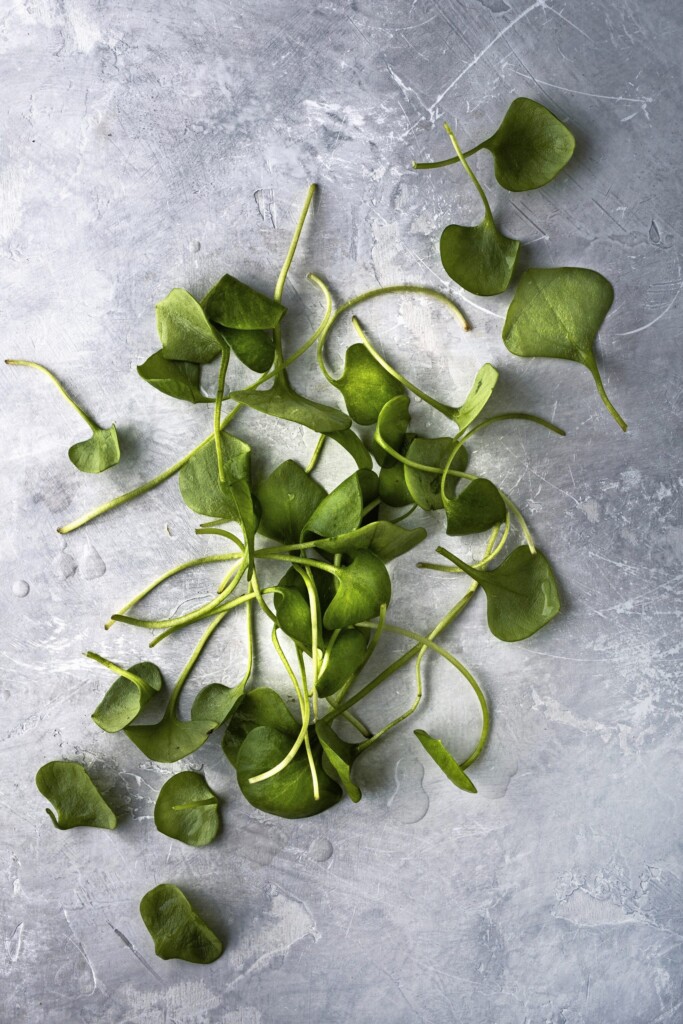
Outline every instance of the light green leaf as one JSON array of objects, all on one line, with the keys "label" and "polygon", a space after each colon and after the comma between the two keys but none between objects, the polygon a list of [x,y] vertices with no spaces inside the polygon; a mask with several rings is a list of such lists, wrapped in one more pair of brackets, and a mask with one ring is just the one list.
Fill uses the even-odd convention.
[{"label": "light green leaf", "polygon": [[94,722],[103,730],[110,733],[118,732],[131,723],[154,695],[162,689],[163,677],[158,667],[149,661],[135,664],[128,669],[128,674],[136,676],[136,681],[122,675],[117,677],[91,716]]},{"label": "light green leaf", "polygon": [[424,540],[427,535],[425,528],[406,529],[392,522],[380,520],[366,525],[350,533],[333,538],[316,541],[315,547],[319,550],[335,554],[339,553],[350,556],[363,551],[370,551],[384,562],[388,562],[413,548]]},{"label": "light green leaf", "polygon": [[120,448],[116,429],[113,424],[110,428],[94,428],[92,437],[76,443],[69,448],[68,454],[71,461],[80,471],[90,473],[100,473],[120,462]]},{"label": "light green leaf", "polygon": [[323,622],[324,627],[329,630],[342,629],[378,615],[382,605],[388,605],[391,597],[391,582],[383,561],[369,550],[361,551],[354,555],[350,564],[339,568],[338,573],[338,588],[324,613]]},{"label": "light green leaf", "polygon": [[[182,466],[179,476],[179,487],[184,502],[191,509],[201,515],[239,521],[239,511],[233,494],[224,490],[219,479],[217,458],[215,445],[211,443],[202,448]],[[250,446],[232,434],[221,432],[221,450],[225,479],[228,485],[240,480],[247,482],[249,478],[251,451]]]},{"label": "light green leaf", "polygon": [[[441,493],[441,473],[420,470],[404,465],[404,478],[410,501],[414,502],[421,508],[428,511],[443,508]],[[447,464],[454,447],[454,439],[449,437],[431,438],[416,437],[409,446],[406,453],[406,458],[418,464],[436,467],[443,470]],[[460,472],[465,472],[468,461],[468,454],[464,447],[460,447],[451,464],[450,469]]]},{"label": "light green leaf", "polygon": [[327,665],[318,679],[317,691],[320,696],[325,697],[333,695],[355,675],[363,664],[366,656],[368,641],[367,636],[357,628],[353,627],[341,632],[334,643]]},{"label": "light green leaf", "polygon": [[259,412],[285,420],[299,423],[318,433],[331,434],[348,429],[351,425],[351,418],[332,407],[312,401],[296,393],[281,375],[270,389],[260,390],[247,390],[232,392],[230,398]]},{"label": "light green leaf", "polygon": [[302,533],[302,541],[312,534],[323,538],[332,537],[353,531],[360,525],[364,506],[376,498],[378,491],[378,477],[370,470],[359,470],[346,479],[320,501],[304,527]]},{"label": "light green leaf", "polygon": [[384,404],[396,396],[406,394],[403,385],[377,362],[363,344],[354,344],[346,350],[344,370],[340,378],[334,382],[343,395],[349,414],[354,421],[362,425],[369,425],[375,423]]},{"label": "light green leaf", "polygon": [[574,152],[575,140],[571,132],[544,106],[529,98],[519,97],[513,100],[495,134],[481,146],[493,152],[496,180],[506,189],[517,192],[538,188],[550,182],[566,165]]},{"label": "light green leaf", "polygon": [[326,495],[325,490],[308,475],[300,465],[290,459],[281,464],[264,480],[257,486],[256,495],[262,510],[259,532],[284,544],[294,544],[299,542],[302,531],[318,506]]},{"label": "light green leaf", "polygon": [[470,483],[453,498],[446,498],[445,507],[447,518],[447,532],[448,536],[467,535],[482,532],[505,520],[506,514],[506,505],[500,493],[493,483],[485,478],[478,478]]},{"label": "light green leaf", "polygon": [[350,776],[353,763],[357,755],[357,748],[339,737],[328,723],[321,721],[315,725],[315,731],[323,749],[323,757],[322,761],[323,769],[334,781],[339,783],[353,802],[358,802],[362,795],[359,788]]},{"label": "light green leaf", "polygon": [[443,744],[441,740],[437,740],[424,730],[418,729],[413,732],[426,751],[451,782],[461,790],[472,793],[478,793],[474,785]]},{"label": "light green leaf", "polygon": [[211,363],[220,353],[220,343],[200,304],[184,289],[174,287],[163,300],[156,305],[156,318],[157,330],[162,346],[162,353],[166,360],[185,361],[198,364]]}]

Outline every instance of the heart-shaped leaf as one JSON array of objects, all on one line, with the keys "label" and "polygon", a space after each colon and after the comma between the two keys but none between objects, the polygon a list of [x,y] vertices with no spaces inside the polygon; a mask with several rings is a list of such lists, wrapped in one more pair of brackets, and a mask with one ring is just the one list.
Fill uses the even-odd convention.
[{"label": "heart-shaped leaf", "polygon": [[252,288],[227,273],[211,289],[203,299],[201,305],[208,319],[224,327],[240,330],[271,329],[277,326],[287,310],[281,303]]},{"label": "heart-shaped leaf", "polygon": [[323,626],[329,630],[344,629],[364,620],[376,617],[379,613],[382,605],[388,605],[391,597],[391,582],[383,561],[369,550],[361,550],[354,555],[350,564],[338,569],[338,588],[323,616]]},{"label": "heart-shaped leaf", "polygon": [[166,360],[185,361],[198,364],[210,363],[220,354],[221,348],[220,343],[200,304],[184,289],[174,287],[163,300],[156,305],[156,318],[157,330],[162,346],[162,353]]},{"label": "heart-shaped leaf", "polygon": [[527,270],[522,275],[507,314],[503,330],[503,339],[508,350],[517,355],[526,357],[537,356],[566,359],[582,363],[591,372],[602,400],[618,424],[626,431],[626,425],[607,397],[596,362],[593,347],[598,331],[613,302],[614,293],[611,283],[598,272],[586,268],[565,267]]},{"label": "heart-shaped leaf", "polygon": [[163,677],[157,666],[149,661],[135,664],[128,669],[126,675],[120,675],[113,683],[91,716],[94,722],[103,730],[110,733],[119,732],[133,721],[153,696],[163,688]]},{"label": "heart-shaped leaf", "polygon": [[358,802],[361,798],[361,792],[359,788],[351,778],[351,769],[357,754],[357,748],[340,738],[328,723],[321,721],[316,724],[315,730],[323,749],[323,769],[334,781],[339,783],[353,802]]},{"label": "heart-shaped leaf", "polygon": [[520,244],[518,240],[507,237],[498,230],[487,198],[480,184],[468,164],[450,128],[444,125],[466,171],[477,189],[484,205],[485,211],[482,221],[476,226],[449,225],[442,233],[440,243],[441,260],[445,270],[454,281],[467,290],[478,295],[494,295],[504,292],[510,283],[518,256]]},{"label": "heart-shaped leaf", "polygon": [[243,681],[234,687],[227,687],[222,684],[214,683],[203,687],[197,694],[193,702],[191,710],[191,718],[195,721],[214,721],[221,725],[233,712],[240,704],[244,696],[246,686],[248,681],[248,676]]},{"label": "heart-shaped leaf", "polygon": [[501,640],[512,642],[528,638],[554,618],[560,610],[560,600],[556,582],[550,564],[540,550],[533,553],[525,544],[512,551],[508,557],[496,568],[487,570],[477,570],[450,553],[449,558],[473,579],[481,585],[487,596],[487,610],[488,624],[492,633]]},{"label": "heart-shaped leaf", "polygon": [[[204,446],[182,466],[179,476],[179,487],[184,502],[191,509],[201,515],[239,521],[239,511],[233,495],[221,485],[218,473],[218,465],[215,445],[211,443]],[[225,480],[228,485],[240,480],[247,482],[250,475],[250,465],[251,449],[247,444],[233,435],[221,432],[221,453]]]},{"label": "heart-shaped leaf", "polygon": [[[404,478],[410,501],[415,503],[424,510],[433,510],[444,508],[441,493],[441,473],[420,470],[404,465]],[[406,458],[414,463],[435,467],[442,470],[448,464],[454,445],[454,439],[449,437],[431,438],[415,437],[406,451]],[[458,449],[450,467],[453,471],[464,472],[467,468],[468,454],[464,446]]]},{"label": "heart-shaped leaf", "polygon": [[319,814],[339,801],[342,792],[338,785],[322,770],[322,750],[313,733],[312,749],[319,783],[319,799],[315,799],[310,768],[307,755],[303,745],[289,764],[276,775],[256,783],[249,783],[250,779],[263,773],[279,764],[288,754],[292,746],[292,737],[267,726],[257,726],[247,734],[239,749],[236,766],[238,783],[243,794],[251,805],[272,814],[287,818],[299,818]]},{"label": "heart-shaped leaf", "polygon": [[279,693],[268,687],[256,687],[245,694],[243,701],[228,722],[222,743],[222,749],[232,765],[236,768],[238,752],[247,735],[254,729],[261,726],[277,731],[289,739],[289,748],[298,735],[300,727]]},{"label": "heart-shaped leaf", "polygon": [[447,532],[449,536],[460,535],[467,535],[482,532],[505,520],[506,514],[506,505],[498,489],[488,479],[478,478],[470,483],[453,498],[446,498],[444,505],[447,517]]},{"label": "heart-shaped leaf", "polygon": [[232,328],[217,326],[216,329],[222,339],[232,350],[237,358],[250,369],[258,373],[264,373],[269,370],[273,363],[275,350],[272,333],[267,330],[240,330]]},{"label": "heart-shaped leaf", "polygon": [[94,428],[92,437],[71,446],[68,451],[69,459],[80,471],[90,473],[100,473],[120,462],[120,448],[116,429],[113,424],[110,428]]},{"label": "heart-shaped leaf", "polygon": [[302,532],[302,539],[315,535],[326,538],[350,532],[360,525],[364,507],[377,496],[379,484],[376,474],[368,470],[360,470],[350,476],[322,499],[307,522]]},{"label": "heart-shaped leaf", "polygon": [[477,793],[476,787],[444,746],[442,741],[434,738],[424,730],[418,729],[413,732],[426,751],[451,782],[461,790],[472,793]]},{"label": "heart-shaped leaf", "polygon": [[130,725],[124,730],[129,739],[150,759],[159,763],[172,763],[178,761],[199,749],[206,741],[209,735],[219,726],[220,722],[205,720],[181,720],[173,713],[168,713],[157,723],[145,725]]},{"label": "heart-shaped leaf", "polygon": [[394,397],[406,394],[403,385],[377,362],[363,344],[354,344],[346,350],[344,370],[340,378],[334,382],[343,395],[348,412],[354,421],[362,425],[369,425],[375,423],[383,406]]},{"label": "heart-shaped leaf", "polygon": [[262,510],[259,532],[284,544],[294,544],[299,542],[302,531],[318,506],[326,495],[325,490],[308,475],[300,465],[289,459],[278,466],[256,489],[256,495]]},{"label": "heart-shaped leaf", "polygon": [[312,401],[296,393],[281,374],[270,389],[234,391],[229,396],[234,400],[259,412],[278,418],[299,423],[318,433],[331,434],[348,429],[351,425],[351,418],[333,407]]},{"label": "heart-shaped leaf", "polygon": [[186,897],[178,887],[169,883],[156,886],[144,895],[140,904],[141,917],[154,942],[156,955],[163,960],[178,959],[192,963],[209,964],[221,956],[224,947],[221,941],[194,910]]},{"label": "heart-shaped leaf", "polygon": [[164,357],[163,351],[160,350],[152,355],[142,364],[137,367],[139,375],[156,389],[172,397],[196,404],[214,402],[214,398],[205,396],[200,390],[200,367],[197,363],[182,361],[173,361]]},{"label": "heart-shaped leaf", "polygon": [[62,830],[83,826],[110,829],[115,829],[117,822],[116,816],[106,802],[82,765],[67,761],[52,761],[42,766],[36,776],[36,785],[41,794],[51,802],[57,813],[57,817],[50,808],[45,809],[56,827]]},{"label": "heart-shaped leaf", "polygon": [[525,97],[517,97],[511,104],[496,132],[482,146],[493,152],[496,180],[506,189],[517,192],[539,188],[550,182],[567,164],[574,152],[575,140],[571,132],[544,105]]},{"label": "heart-shaped leaf", "polygon": [[157,798],[154,811],[155,825],[158,831],[185,844],[197,847],[206,846],[215,839],[220,829],[221,823],[218,799],[206,782],[203,776],[193,771],[185,771],[171,777],[162,787]]}]

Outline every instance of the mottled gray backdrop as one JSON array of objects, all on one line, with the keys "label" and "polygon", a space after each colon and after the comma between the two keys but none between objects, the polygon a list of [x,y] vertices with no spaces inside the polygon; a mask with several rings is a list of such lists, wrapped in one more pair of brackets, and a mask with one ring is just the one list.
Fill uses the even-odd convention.
[{"label": "mottled gray backdrop", "polygon": [[[267,1024],[373,1022],[380,1024],[662,1024],[681,1020],[682,867],[680,858],[681,372],[680,6],[667,0],[411,0],[196,0],[4,0],[0,25],[2,91],[1,352],[48,363],[104,425],[115,419],[122,435],[122,463],[99,478],[80,475],[65,455],[84,427],[45,378],[29,370],[2,367],[2,490],[6,513],[2,542],[2,1020],[35,1024]],[[290,347],[307,333],[322,309],[306,272],[322,273],[340,300],[372,286],[408,281],[449,288],[438,258],[438,234],[451,218],[472,222],[481,216],[477,194],[458,170],[413,173],[410,159],[446,156],[445,118],[469,147],[494,130],[512,97],[523,93],[549,105],[577,136],[576,155],[568,170],[542,191],[508,196],[496,186],[486,152],[474,160],[505,231],[523,239],[522,264],[593,266],[613,280],[617,296],[597,345],[606,387],[630,426],[623,436],[600,403],[587,372],[576,365],[517,360],[501,345],[500,330],[509,295],[483,301],[459,295],[475,330],[465,337],[442,309],[408,299],[369,306],[363,317],[383,351],[427,389],[457,403],[483,360],[494,360],[503,377],[494,409],[523,409],[556,418],[569,432],[564,441],[533,426],[511,425],[482,437],[476,465],[496,478],[525,510],[561,581],[565,613],[538,637],[507,647],[489,636],[479,599],[446,639],[475,671],[490,697],[495,723],[487,753],[471,771],[480,795],[461,794],[432,765],[406,726],[359,765],[360,806],[345,801],[320,818],[293,823],[256,813],[242,800],[215,738],[191,759],[225,800],[225,832],[214,846],[197,852],[156,834],[151,816],[155,794],[170,771],[149,764],[127,740],[101,733],[88,717],[111,677],[81,656],[90,647],[130,664],[144,655],[148,636],[122,626],[105,635],[101,623],[137,588],[170,565],[219,548],[218,538],[197,538],[175,482],[63,539],[55,527],[164,468],[209,431],[210,410],[174,402],[145,385],[134,369],[155,347],[154,304],[174,285],[199,294],[227,269],[270,291],[310,180],[321,187],[285,292]],[[227,943],[225,956],[208,968],[157,960],[136,908],[142,893],[163,880],[180,884]],[[76,758],[88,767],[122,817],[117,832],[54,830],[32,781],[37,767],[52,758]],[[430,660],[422,724],[464,755],[479,728],[472,696],[449,669]],[[394,569],[394,621],[427,630],[461,593],[459,579],[420,572],[415,554]],[[241,414],[238,431],[255,444],[258,474],[285,454],[307,459],[313,436]],[[216,638],[197,672],[197,682],[238,680],[244,656],[242,623]],[[218,572],[211,569],[168,585],[146,608],[162,615],[190,607],[215,589]],[[376,727],[409,703],[414,682],[408,670],[391,681],[365,714]],[[181,667],[193,638],[181,635],[156,651],[168,678]],[[257,679],[285,686],[262,636]],[[346,456],[326,454],[321,481],[351,470]],[[321,388],[312,359],[294,375],[311,394]],[[446,421],[416,402],[418,423],[444,434]],[[352,333],[348,324],[332,344],[335,364]],[[442,538],[433,523],[424,558]]]}]

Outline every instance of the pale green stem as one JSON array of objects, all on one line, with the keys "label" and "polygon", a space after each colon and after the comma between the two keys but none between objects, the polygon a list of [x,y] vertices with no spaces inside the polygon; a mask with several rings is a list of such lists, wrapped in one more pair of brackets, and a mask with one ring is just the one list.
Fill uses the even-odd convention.
[{"label": "pale green stem", "polygon": [[[446,158],[442,160],[430,162],[412,162],[412,169],[417,170],[427,170],[439,168],[455,164],[459,162],[459,156]],[[465,157],[469,157],[475,154],[485,147],[490,139],[471,149],[465,152]]]},{"label": "pale green stem", "polygon": [[230,350],[226,343],[222,346],[221,359],[218,380],[216,397],[214,407],[214,440],[215,444],[218,474],[219,480],[222,485],[225,481],[225,475],[222,454],[221,423],[221,412],[226,375],[229,361]]},{"label": "pale green stem", "polygon": [[146,681],[139,676],[94,652],[89,651],[84,654],[88,658],[95,661],[116,674],[125,678],[135,684],[137,688],[143,692],[147,692],[152,689],[146,682]]},{"label": "pale green stem", "polygon": [[476,188],[483,202],[486,213],[486,217],[489,221],[493,220],[492,212],[486,195],[482,187],[470,167],[465,156],[460,148],[456,138],[452,130],[448,124],[444,122],[444,128],[455,150],[459,159]]},{"label": "pale green stem", "polygon": [[[303,208],[300,215],[287,253],[274,290],[274,301],[280,302],[283,294],[286,278],[292,263],[308,212],[317,188],[317,184],[311,184],[307,191]],[[281,369],[283,360],[281,338],[281,328],[279,324],[273,329],[273,336],[275,344],[275,367]]]},{"label": "pale green stem", "polygon": [[326,439],[327,435],[321,434],[319,437],[314,450],[305,471],[309,475],[315,467],[322,452]]},{"label": "pale green stem", "polygon": [[13,366],[24,366],[36,369],[42,372],[52,381],[69,404],[81,417],[87,424],[93,432],[100,429],[97,423],[82,409],[78,405],[59,380],[52,372],[42,365],[32,361],[13,359],[6,359],[5,364]]},{"label": "pale green stem", "polygon": [[227,612],[217,616],[214,620],[207,628],[200,639],[188,661],[182,671],[173,689],[164,717],[169,717],[173,715],[183,687],[186,681],[209,640],[223,620]]}]

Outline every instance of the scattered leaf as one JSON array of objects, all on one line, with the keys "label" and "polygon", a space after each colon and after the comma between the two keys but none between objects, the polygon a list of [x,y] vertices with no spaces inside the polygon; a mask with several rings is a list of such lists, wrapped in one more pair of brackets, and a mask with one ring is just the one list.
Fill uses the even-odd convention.
[{"label": "scattered leaf", "polygon": [[103,730],[110,733],[119,732],[133,721],[148,702],[163,686],[163,677],[158,667],[152,662],[141,662],[133,665],[127,670],[128,676],[121,675],[116,678],[91,716],[94,722]]},{"label": "scattered leaf", "polygon": [[206,846],[214,840],[219,832],[221,823],[218,799],[206,782],[203,776],[193,771],[184,771],[171,777],[162,787],[157,798],[154,811],[155,825],[158,831],[185,844],[197,847]]},{"label": "scattered leaf", "polygon": [[469,778],[445,747],[442,741],[434,738],[424,730],[418,729],[413,732],[426,751],[451,782],[460,789],[472,793],[477,793],[476,788]]},{"label": "scattered leaf", "polygon": [[165,882],[146,893],[140,902],[140,912],[142,919],[154,942],[156,955],[163,960],[178,959],[192,963],[209,964],[221,956],[224,947],[221,941],[194,910],[186,897],[178,887]]},{"label": "scattered leaf", "polygon": [[36,776],[36,785],[41,794],[50,801],[57,812],[57,817],[50,808],[45,808],[55,826],[61,830],[82,826],[110,829],[115,829],[117,822],[116,816],[104,799],[83,766],[75,762],[63,761],[53,761],[47,763],[40,768]]}]

